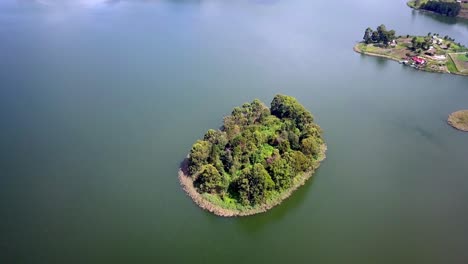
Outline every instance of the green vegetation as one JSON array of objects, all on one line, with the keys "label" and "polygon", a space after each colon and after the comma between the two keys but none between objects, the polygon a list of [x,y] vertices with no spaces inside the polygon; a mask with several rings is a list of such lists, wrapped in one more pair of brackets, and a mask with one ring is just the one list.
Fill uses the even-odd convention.
[{"label": "green vegetation", "polygon": [[420,9],[422,9],[430,11],[447,16],[454,17],[456,17],[460,12],[461,8],[461,4],[457,2],[434,1],[433,1],[429,1],[420,5]]},{"label": "green vegetation", "polygon": [[391,59],[421,70],[432,72],[451,73],[462,75],[468,75],[468,59],[467,55],[468,49],[460,43],[455,42],[455,39],[446,36],[442,37],[438,34],[429,33],[425,36],[396,36],[395,30],[387,30],[385,25],[380,25],[375,31],[368,27],[364,33],[363,41],[355,45],[354,50],[360,53],[375,56]]},{"label": "green vegetation", "polygon": [[[204,200],[214,206],[229,210],[249,210],[260,208],[266,204],[273,204],[276,200],[285,198],[283,193],[297,187],[302,175],[313,172],[323,158],[324,144],[320,127],[314,123],[314,119],[311,113],[307,110],[293,97],[282,95],[276,95],[271,103],[271,110],[257,99],[250,103],[246,103],[239,107],[234,108],[231,115],[224,118],[224,124],[220,130],[209,129],[202,140],[198,140],[192,147],[188,159],[188,175],[191,179],[196,190]],[[204,208],[208,207],[201,202],[197,201]]]},{"label": "green vegetation", "polygon": [[461,53],[451,53],[449,57],[450,59],[450,61],[457,70],[462,73],[468,75],[468,54],[465,52]]},{"label": "green vegetation", "polygon": [[465,62],[468,62],[468,52],[463,54],[458,54],[457,56],[458,60]]},{"label": "green vegetation", "polygon": [[426,3],[429,1],[427,0],[412,0],[407,2],[408,6],[412,7],[413,8],[419,9],[421,5]]},{"label": "green vegetation", "polygon": [[364,35],[363,39],[366,44],[375,43],[381,43],[385,45],[386,46],[397,37],[395,37],[395,31],[393,30],[386,31],[386,26],[382,24],[382,25],[378,26],[376,31],[373,31],[371,28],[367,28]]},{"label": "green vegetation", "polygon": [[451,57],[448,57],[446,65],[449,72],[457,72],[458,70],[456,66]]},{"label": "green vegetation", "polygon": [[411,8],[425,10],[433,12],[442,15],[452,17],[459,17],[467,19],[468,17],[468,3],[465,2],[461,3],[455,0],[412,0],[407,3]]},{"label": "green vegetation", "polygon": [[417,36],[413,37],[411,41],[412,45],[412,50],[422,49],[424,50],[428,50],[432,44],[432,39],[430,36],[424,37],[420,37],[422,36],[416,37]]}]

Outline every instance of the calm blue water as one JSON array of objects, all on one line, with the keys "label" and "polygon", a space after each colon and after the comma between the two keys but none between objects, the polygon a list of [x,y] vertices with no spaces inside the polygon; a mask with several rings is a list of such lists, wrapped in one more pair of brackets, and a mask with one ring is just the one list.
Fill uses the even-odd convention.
[{"label": "calm blue water", "polygon": [[[365,28],[383,23],[402,34],[425,34],[438,31],[468,45],[468,23],[417,12],[407,8],[404,0],[392,1],[351,0],[338,3],[300,0],[241,0],[115,1],[3,0],[0,6],[0,263],[401,263],[467,263],[468,225],[468,134],[456,131],[445,123],[450,112],[468,107],[468,77],[420,72],[391,61],[358,55],[352,51],[352,46],[361,39]],[[283,204],[264,214],[246,218],[223,219],[202,211],[178,187],[177,168],[194,141],[210,128],[217,128],[233,107],[257,98],[269,103],[276,93],[293,95],[312,112],[324,130],[329,147],[328,157],[315,177]]]}]

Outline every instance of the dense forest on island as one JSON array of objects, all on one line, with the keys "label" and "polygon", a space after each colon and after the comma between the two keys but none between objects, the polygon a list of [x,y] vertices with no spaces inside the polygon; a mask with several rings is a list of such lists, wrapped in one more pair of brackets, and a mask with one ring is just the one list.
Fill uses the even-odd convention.
[{"label": "dense forest on island", "polygon": [[188,159],[188,172],[198,193],[203,195],[220,204],[233,208],[254,207],[276,198],[285,190],[293,186],[297,178],[306,173],[311,173],[316,166],[324,148],[321,128],[315,124],[312,114],[307,110],[293,97],[282,95],[276,95],[271,103],[270,109],[257,99],[250,103],[246,103],[239,107],[234,108],[231,115],[225,117],[223,125],[219,130],[208,129],[202,140],[196,141],[191,150]]}]

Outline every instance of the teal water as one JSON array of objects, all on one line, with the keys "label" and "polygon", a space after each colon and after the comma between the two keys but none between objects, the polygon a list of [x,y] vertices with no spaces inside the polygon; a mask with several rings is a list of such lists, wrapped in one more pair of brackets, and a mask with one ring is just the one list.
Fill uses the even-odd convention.
[{"label": "teal water", "polygon": [[[468,77],[420,72],[391,61],[358,55],[352,51],[352,46],[361,39],[365,28],[383,23],[403,34],[425,34],[433,32],[451,36],[468,45],[468,23],[413,11],[406,7],[405,0],[391,1],[354,0],[337,3],[300,0],[205,0],[115,1],[4,0],[0,5],[0,263],[384,263],[468,263],[468,135],[446,126],[448,113],[468,107]],[[324,130],[329,149],[327,158],[314,178],[281,205],[264,214],[245,218],[223,219],[201,210],[182,192],[177,180],[177,168],[194,141],[208,129],[218,127],[233,107],[257,98],[269,103],[277,92],[294,96],[313,113]]]}]

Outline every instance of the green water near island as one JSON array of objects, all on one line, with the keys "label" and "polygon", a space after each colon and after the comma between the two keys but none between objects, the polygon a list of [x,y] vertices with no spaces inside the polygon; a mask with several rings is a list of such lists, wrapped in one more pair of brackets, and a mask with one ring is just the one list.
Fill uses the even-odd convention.
[{"label": "green water near island", "polygon": [[[362,38],[365,28],[384,24],[402,34],[424,35],[431,31],[450,36],[468,45],[468,24],[410,10],[405,0],[393,1],[352,0],[334,4],[304,0],[176,1],[19,1],[7,0],[0,3],[0,263],[468,263],[468,135],[446,125],[447,114],[468,107],[468,77],[420,72],[385,59],[363,56],[352,52],[353,45]],[[223,118],[233,107],[256,98],[268,102],[277,93],[293,95],[314,114],[328,145],[327,158],[313,178],[285,202],[266,213],[250,217],[224,219],[200,210],[180,188],[177,178],[178,167],[192,145],[207,129],[220,126]]]}]

